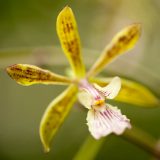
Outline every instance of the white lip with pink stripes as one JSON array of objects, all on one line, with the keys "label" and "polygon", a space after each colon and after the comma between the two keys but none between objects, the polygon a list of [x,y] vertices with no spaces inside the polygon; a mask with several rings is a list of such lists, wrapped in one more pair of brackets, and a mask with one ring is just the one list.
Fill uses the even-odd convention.
[{"label": "white lip with pink stripes", "polygon": [[121,86],[121,81],[119,77],[114,77],[110,83],[106,86],[105,87],[101,87],[96,84],[93,85],[89,83],[86,79],[80,81],[79,85],[79,89],[80,91],[78,95],[79,100],[82,105],[88,109],[89,109],[87,116],[87,124],[89,128],[89,130],[92,136],[96,139],[106,136],[111,133],[114,133],[118,135],[122,134],[126,128],[131,128],[130,121],[124,114],[123,116],[121,112],[118,108],[106,103],[106,99],[114,99],[118,94],[120,90]]}]

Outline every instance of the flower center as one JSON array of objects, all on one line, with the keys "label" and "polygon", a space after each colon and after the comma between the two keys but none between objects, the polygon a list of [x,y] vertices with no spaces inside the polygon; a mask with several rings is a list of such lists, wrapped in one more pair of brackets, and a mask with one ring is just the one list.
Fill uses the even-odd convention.
[{"label": "flower center", "polygon": [[87,81],[89,80],[84,79],[80,81],[79,84],[79,90],[83,90],[90,94],[92,98],[91,108],[92,107],[94,107],[95,108],[103,106],[105,103],[105,97],[101,95],[97,89],[91,84]]}]

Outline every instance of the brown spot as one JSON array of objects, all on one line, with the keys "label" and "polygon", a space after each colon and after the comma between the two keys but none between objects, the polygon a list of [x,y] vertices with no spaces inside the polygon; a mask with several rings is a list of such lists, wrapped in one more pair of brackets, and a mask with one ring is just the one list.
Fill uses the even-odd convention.
[{"label": "brown spot", "polygon": [[16,67],[12,66],[14,67],[9,68],[14,71],[18,71],[21,72],[23,70],[20,68]]},{"label": "brown spot", "polygon": [[72,53],[72,51],[73,51],[71,46],[69,44],[68,48],[68,51]]},{"label": "brown spot", "polygon": [[72,23],[70,23],[70,29],[73,30],[73,28],[74,28]]},{"label": "brown spot", "polygon": [[70,32],[70,28],[68,23],[66,24],[67,32]]},{"label": "brown spot", "polygon": [[50,124],[49,120],[48,122],[47,120],[46,125],[49,126]]},{"label": "brown spot", "polygon": [[107,57],[111,58],[115,56],[119,50],[119,47],[117,45],[113,45],[111,49],[107,52]]},{"label": "brown spot", "polygon": [[127,39],[127,37],[125,36],[123,36],[119,38],[118,41],[119,42],[121,43],[126,41]]},{"label": "brown spot", "polygon": [[33,71],[29,68],[28,68],[24,71],[26,74],[33,75]]},{"label": "brown spot", "polygon": [[73,46],[75,42],[74,40],[71,40],[70,44]]}]

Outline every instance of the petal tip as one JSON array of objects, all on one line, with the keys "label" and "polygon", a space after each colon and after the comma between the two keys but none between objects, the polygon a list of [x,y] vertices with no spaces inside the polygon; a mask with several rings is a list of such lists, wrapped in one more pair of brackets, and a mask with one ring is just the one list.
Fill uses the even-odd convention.
[{"label": "petal tip", "polygon": [[9,66],[5,68],[6,73],[9,75],[10,75],[10,68],[12,67]]},{"label": "petal tip", "polygon": [[140,22],[136,22],[131,25],[135,26],[138,30],[141,30],[142,26],[141,28],[142,24]]},{"label": "petal tip", "polygon": [[18,64],[14,64],[5,68],[6,72],[12,79],[16,80],[15,76],[15,72],[19,69],[17,69],[19,65]]},{"label": "petal tip", "polygon": [[12,73],[11,72],[15,67],[16,66],[18,65],[16,64],[8,66],[5,68],[5,69],[8,74]]},{"label": "petal tip", "polygon": [[45,137],[44,133],[45,133],[42,126],[42,122],[41,121],[40,126],[39,133],[41,142],[43,146],[44,152],[47,153],[50,151],[50,148],[48,143]]},{"label": "petal tip", "polygon": [[67,5],[63,8],[66,9],[72,9],[68,6],[70,5]]},{"label": "petal tip", "polygon": [[113,78],[114,81],[118,83],[119,83],[120,87],[121,85],[121,78],[118,76],[117,76]]},{"label": "petal tip", "polygon": [[66,5],[62,10],[60,13],[65,12],[67,12],[72,11],[71,7],[68,6],[70,5]]},{"label": "petal tip", "polygon": [[141,34],[142,28],[142,24],[137,22],[138,23],[134,23],[130,25],[131,29],[134,30],[135,33],[133,34],[136,34],[140,36]]},{"label": "petal tip", "polygon": [[47,146],[44,147],[44,152],[47,153],[49,153],[50,152],[50,148]]}]

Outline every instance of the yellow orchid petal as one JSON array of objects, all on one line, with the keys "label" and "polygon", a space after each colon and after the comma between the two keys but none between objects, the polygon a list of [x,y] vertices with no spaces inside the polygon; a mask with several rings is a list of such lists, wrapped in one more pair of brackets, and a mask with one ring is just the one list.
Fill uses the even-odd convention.
[{"label": "yellow orchid petal", "polygon": [[61,44],[62,47],[66,56],[68,59],[74,72],[75,76],[79,78],[84,77],[85,73],[85,70],[84,65],[82,61],[81,52],[80,38],[79,37],[78,30],[75,18],[71,8],[67,6],[60,12],[60,13],[57,18],[57,31]]},{"label": "yellow orchid petal", "polygon": [[125,28],[114,37],[110,43],[104,50],[102,54],[89,71],[88,74],[88,76],[93,76],[100,72],[105,66],[118,56],[124,53],[133,48],[138,39],[139,39],[141,30],[141,25],[139,24],[133,24]]},{"label": "yellow orchid petal", "polygon": [[43,116],[40,125],[40,137],[43,145],[46,152],[49,152],[50,148],[49,146],[51,141],[53,138],[53,137],[59,128],[62,124],[64,120],[68,114],[72,106],[76,99],[77,87],[73,85],[72,85],[69,87],[60,95],[50,103]]},{"label": "yellow orchid petal", "polygon": [[[156,97],[148,88],[141,84],[133,81],[122,78],[121,79],[122,84],[121,89],[119,93],[115,99],[114,100],[127,103],[132,104],[139,106],[146,107],[154,107],[159,105],[160,103],[160,102]],[[111,82],[112,78],[94,78],[90,80],[91,82],[96,83],[101,86],[105,86]]]},{"label": "yellow orchid petal", "polygon": [[56,74],[53,73],[47,70],[42,69],[36,66],[25,64],[17,64],[10,66],[6,68],[7,72],[11,78],[15,80],[18,83],[25,86],[29,86],[29,85],[41,83],[42,84],[67,84],[71,83],[71,80],[66,77]]}]

